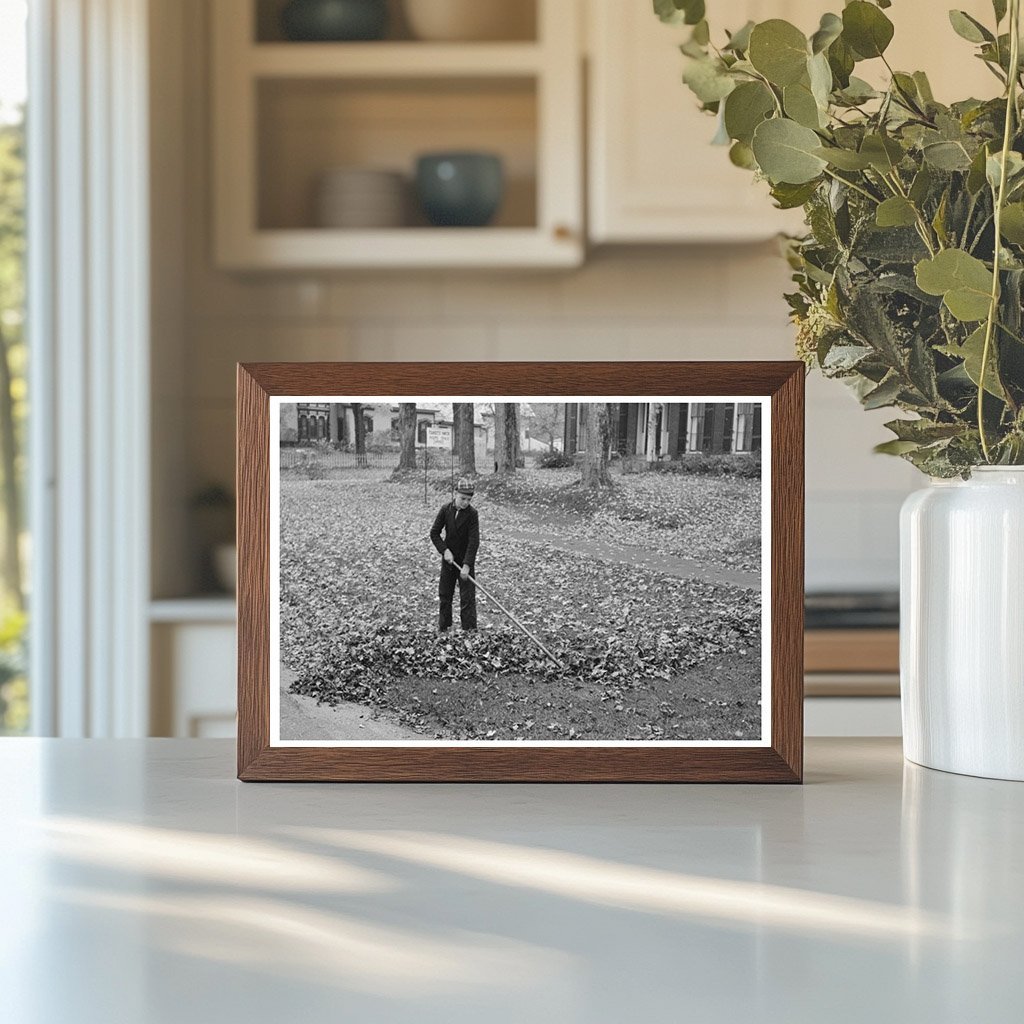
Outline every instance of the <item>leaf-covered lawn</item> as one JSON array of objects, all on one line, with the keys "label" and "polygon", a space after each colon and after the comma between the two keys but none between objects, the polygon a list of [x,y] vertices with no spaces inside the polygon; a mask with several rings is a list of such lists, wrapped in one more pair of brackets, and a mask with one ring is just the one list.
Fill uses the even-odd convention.
[{"label": "leaf-covered lawn", "polygon": [[754,572],[760,569],[761,508],[761,484],[755,479],[650,472],[614,476],[615,486],[611,491],[583,492],[573,485],[579,480],[579,472],[571,469],[557,470],[530,470],[516,474],[509,480],[483,478],[483,497],[497,504],[504,521],[514,525],[542,524],[553,532],[644,547],[656,552]]},{"label": "leaf-covered lawn", "polygon": [[[390,710],[425,737],[515,739],[748,739],[760,736],[760,594],[756,591],[677,578],[544,546],[543,537],[559,528],[577,532],[582,522],[598,536],[637,540],[636,523],[660,534],[661,550],[684,549],[694,558],[694,541],[668,537],[683,530],[655,526],[652,518],[621,522],[607,501],[591,513],[569,515],[546,503],[538,542],[495,539],[504,524],[529,525],[538,519],[539,506],[515,506],[515,494],[478,493],[482,541],[477,563],[479,578],[537,634],[560,660],[557,668],[481,595],[478,599],[480,631],[436,635],[438,556],[426,534],[448,491],[431,488],[425,505],[422,481],[397,484],[355,471],[346,480],[281,482],[281,630],[283,662],[297,674],[294,689],[330,704],[349,699]],[[630,478],[626,505],[643,502],[647,476]],[[654,507],[658,516],[681,515],[682,503],[659,502]],[[684,483],[714,487],[735,482],[704,479]],[[687,509],[699,505],[690,493]]]}]

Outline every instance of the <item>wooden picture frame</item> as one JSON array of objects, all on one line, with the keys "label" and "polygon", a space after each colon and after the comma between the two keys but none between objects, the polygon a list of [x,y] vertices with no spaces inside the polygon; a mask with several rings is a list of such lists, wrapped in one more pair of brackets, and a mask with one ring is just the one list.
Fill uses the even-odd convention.
[{"label": "wooden picture frame", "polygon": [[[773,362],[518,363],[240,363],[237,370],[238,624],[238,778],[243,781],[802,782],[803,729],[804,367],[799,361]],[[272,415],[282,400],[371,396],[445,396],[467,401],[471,395],[528,402],[531,397],[642,399],[648,397],[669,404],[703,398],[758,402],[768,426],[762,441],[762,500],[768,530],[761,533],[762,620],[769,627],[760,641],[767,727],[753,743],[624,741],[609,744],[439,741],[368,744],[281,745],[271,734],[271,570],[271,528],[272,438],[281,443]]]}]

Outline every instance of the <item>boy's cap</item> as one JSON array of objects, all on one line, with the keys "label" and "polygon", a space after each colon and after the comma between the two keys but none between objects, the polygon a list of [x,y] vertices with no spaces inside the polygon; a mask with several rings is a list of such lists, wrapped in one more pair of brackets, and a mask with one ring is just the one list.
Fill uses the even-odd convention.
[{"label": "boy's cap", "polygon": [[473,484],[469,479],[461,478],[458,482],[456,489],[457,493],[461,493],[471,496],[476,492]]}]

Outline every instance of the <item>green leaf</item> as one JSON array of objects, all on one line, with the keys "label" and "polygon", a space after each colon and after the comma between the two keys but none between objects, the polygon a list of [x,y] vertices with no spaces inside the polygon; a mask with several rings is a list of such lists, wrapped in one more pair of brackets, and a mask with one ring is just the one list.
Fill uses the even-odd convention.
[{"label": "green leaf", "polygon": [[926,72],[918,71],[913,73],[912,77],[917,87],[918,94],[926,104],[934,103],[934,96]]},{"label": "green leaf", "polygon": [[725,71],[717,60],[703,59],[690,59],[684,71],[683,81],[704,104],[720,101],[730,94],[736,86],[734,79]]},{"label": "green leaf", "polygon": [[[848,105],[857,106],[882,95],[867,83],[855,76],[850,76],[846,87],[839,91],[839,98]],[[834,74],[835,69],[829,65]]]},{"label": "green leaf", "polygon": [[705,17],[705,0],[653,0],[654,13],[665,23],[695,25]]},{"label": "green leaf", "polygon": [[955,423],[941,423],[923,418],[916,420],[896,420],[888,422],[884,426],[895,434],[899,440],[914,441],[921,444],[925,444],[953,437],[963,432],[963,425]]},{"label": "green leaf", "polygon": [[865,136],[862,142],[860,152],[869,162],[872,167],[884,173],[890,173],[894,171],[904,156],[903,150],[899,143],[889,137],[877,134],[870,134]]},{"label": "green leaf", "polygon": [[833,86],[833,76],[827,58],[823,53],[810,58],[807,63],[807,69],[811,92],[822,115],[822,125],[827,124],[827,118],[830,96]]},{"label": "green leaf", "polygon": [[900,456],[910,451],[913,451],[920,447],[918,442],[906,440],[892,440],[875,445],[873,449],[873,453],[895,455]]},{"label": "green leaf", "polygon": [[1005,18],[1007,11],[1007,0],[993,0],[993,7],[997,26]]},{"label": "green leaf", "polygon": [[844,89],[850,85],[852,72],[855,66],[855,56],[841,35],[827,50],[829,64],[837,88]]},{"label": "green leaf", "polygon": [[[963,359],[963,368],[975,386],[980,386],[982,362],[984,350],[985,325],[981,325],[959,346],[939,346],[937,350],[953,358]],[[988,359],[985,372],[985,391],[1005,401],[1005,392],[999,380],[996,364],[997,355],[994,338],[990,343]]]},{"label": "green leaf", "polygon": [[[1008,190],[1012,191],[1015,186],[1015,182],[1024,174],[1024,157],[1012,150],[1006,154],[1006,181]],[[986,162],[986,177],[994,193],[998,188],[1003,166],[1003,155],[1001,151],[990,155]]]},{"label": "green leaf", "polygon": [[748,21],[743,27],[731,35],[729,41],[724,48],[738,53],[745,53],[749,47],[751,33],[756,23],[752,21]]},{"label": "green leaf", "polygon": [[941,295],[948,309],[959,320],[966,322],[976,321],[987,317],[989,309],[992,274],[982,261],[959,249],[946,249],[930,259],[923,260],[916,265],[915,272],[917,283],[921,290],[932,295]]},{"label": "green leaf", "polygon": [[959,142],[942,140],[925,144],[922,148],[922,154],[925,160],[934,167],[940,170],[951,171],[959,171],[968,170],[971,165],[971,158]]},{"label": "green leaf", "polygon": [[986,185],[986,167],[988,155],[987,147],[982,147],[975,155],[971,161],[966,181],[966,186],[970,195],[975,196]]},{"label": "green leaf", "polygon": [[901,72],[895,72],[892,77],[892,83],[896,90],[901,101],[906,105],[913,105],[920,106],[920,98],[918,95],[917,85],[912,76]]},{"label": "green leaf", "polygon": [[771,189],[771,194],[779,209],[791,209],[803,206],[815,193],[818,186],[817,180],[797,185],[783,182],[774,185]]},{"label": "green leaf", "polygon": [[757,164],[752,150],[749,145],[741,141],[735,141],[730,149],[729,156],[731,163],[746,170],[757,170]]},{"label": "green leaf", "polygon": [[829,47],[839,37],[843,30],[843,23],[841,18],[834,14],[826,13],[821,16],[819,29],[811,36],[811,43],[812,53],[816,55],[821,53]]},{"label": "green leaf", "polygon": [[902,385],[899,377],[894,374],[863,396],[861,400],[863,406],[867,411],[892,405],[896,402],[902,390]]},{"label": "green leaf", "polygon": [[875,212],[875,224],[881,228],[905,226],[910,226],[916,223],[917,217],[915,209],[912,203],[903,197],[895,196],[880,203]]},{"label": "green leaf", "polygon": [[854,171],[866,169],[871,166],[870,160],[860,153],[845,149],[832,147],[818,147],[813,153],[826,161],[831,165],[845,171]]},{"label": "green leaf", "polygon": [[934,181],[934,176],[927,164],[923,164],[915,176],[908,194],[909,199],[917,206],[921,206],[927,197]]},{"label": "green leaf", "polygon": [[761,82],[746,82],[738,85],[725,101],[725,125],[730,137],[749,145],[756,127],[775,110],[775,101],[770,89]]},{"label": "green leaf", "polygon": [[956,10],[949,10],[949,19],[954,31],[963,38],[973,43],[980,44],[987,41],[993,42],[996,36],[975,19],[965,12]]},{"label": "green leaf", "polygon": [[818,178],[827,164],[814,151],[820,146],[820,140],[815,132],[787,119],[777,118],[759,123],[753,135],[752,148],[759,167],[771,183],[803,184]]},{"label": "green leaf", "polygon": [[752,31],[748,51],[748,58],[755,68],[771,83],[783,87],[796,83],[805,73],[809,53],[807,39],[795,26],[781,19],[770,19],[755,26]]},{"label": "green leaf", "polygon": [[803,81],[784,87],[783,92],[783,105],[786,115],[797,123],[811,129],[816,129],[824,126],[823,116],[815,98],[811,91],[809,82]]},{"label": "green leaf", "polygon": [[691,37],[692,41],[702,46],[707,46],[710,41],[710,31],[708,23],[705,19],[701,19],[694,27]]},{"label": "green leaf", "polygon": [[892,22],[874,5],[863,0],[853,0],[843,10],[843,38],[855,53],[862,59],[880,57],[884,52],[893,38],[894,30]]},{"label": "green leaf", "polygon": [[1024,203],[1014,203],[1006,206],[1002,211],[1000,229],[1001,235],[1005,240],[1017,245],[1024,246]]}]

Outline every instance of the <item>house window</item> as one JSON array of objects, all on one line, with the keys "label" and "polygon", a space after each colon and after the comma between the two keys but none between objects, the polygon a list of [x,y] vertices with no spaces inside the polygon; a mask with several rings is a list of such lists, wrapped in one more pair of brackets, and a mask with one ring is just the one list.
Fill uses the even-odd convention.
[{"label": "house window", "polygon": [[739,403],[736,407],[736,425],[733,452],[753,452],[753,437],[754,415],[755,410],[760,408],[753,403]]},{"label": "house window", "polygon": [[687,403],[680,403],[676,410],[674,420],[674,449],[671,454],[676,455],[684,454],[687,450],[689,415],[689,407]]},{"label": "house window", "polygon": [[735,409],[735,405],[731,404],[726,404],[718,407],[720,411],[720,416],[722,423],[722,438],[720,446],[717,451],[721,453],[731,452],[733,443],[733,433]]},{"label": "house window", "polygon": [[372,414],[363,414],[364,428],[364,432],[368,435],[372,433],[374,426]]},{"label": "house window", "polygon": [[687,444],[688,451],[703,451],[704,423],[704,417],[705,403],[690,403],[689,408],[689,424]]},{"label": "house window", "polygon": [[417,444],[426,445],[427,434],[426,434],[428,423],[426,420],[421,420],[417,425]]},{"label": "house window", "polygon": [[392,417],[390,429],[390,437],[392,441],[400,441],[400,421],[399,417]]},{"label": "house window", "polygon": [[299,441],[308,440],[308,421],[305,415],[299,415],[298,432]]}]

